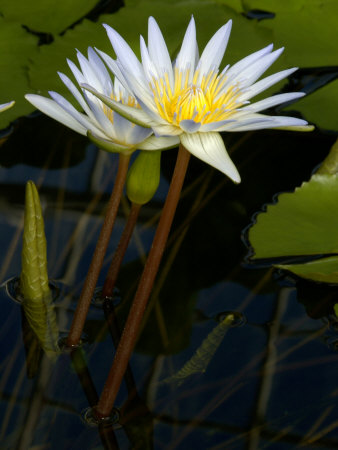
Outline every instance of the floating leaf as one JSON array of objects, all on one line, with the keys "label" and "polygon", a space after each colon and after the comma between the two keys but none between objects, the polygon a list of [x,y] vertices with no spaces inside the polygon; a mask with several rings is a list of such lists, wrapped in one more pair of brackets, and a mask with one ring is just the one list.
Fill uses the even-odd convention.
[{"label": "floating leaf", "polygon": [[314,280],[319,282],[332,283],[338,283],[338,256],[331,256],[333,257],[323,258],[303,264],[287,264],[275,265],[275,267],[290,271],[295,274],[303,278]]},{"label": "floating leaf", "polygon": [[217,2],[231,8],[237,12],[240,13],[244,12],[242,2],[242,0],[217,0]]},{"label": "floating leaf", "polygon": [[338,173],[338,137],[336,141],[334,144],[331,148],[329,153],[316,172],[318,174],[334,174]]},{"label": "floating leaf", "polygon": [[14,21],[26,26],[30,29],[37,32],[53,33],[59,33],[63,31],[75,22],[84,16],[94,7],[98,0],[31,0],[28,2],[25,0],[2,0],[0,6],[0,12],[6,21]]},{"label": "floating leaf", "polygon": [[66,62],[66,58],[76,61],[76,53],[75,48],[79,49],[82,53],[86,53],[88,46],[96,47],[114,56],[111,44],[101,23],[105,23],[116,29],[124,38],[137,54],[139,54],[139,34],[147,35],[147,22],[150,15],[154,16],[162,30],[171,54],[175,55],[179,49],[187,26],[193,13],[197,24],[197,38],[201,50],[217,29],[230,19],[234,19],[232,34],[224,60],[228,63],[232,63],[252,52],[266,46],[271,40],[271,32],[263,27],[257,28],[255,23],[243,17],[232,9],[211,0],[183,2],[173,2],[149,1],[127,1],[126,6],[114,14],[100,16],[96,23],[85,20],[77,26],[69,30],[62,36],[56,36],[52,44],[40,47],[39,55],[33,58],[29,73],[33,90],[46,95],[49,90],[54,90],[67,96],[69,93],[57,75],[56,71],[70,72]]},{"label": "floating leaf", "polygon": [[279,0],[242,0],[243,8],[247,11],[255,9],[270,12],[298,11],[302,9],[306,5],[308,6],[313,4],[317,4],[323,0],[283,0],[283,3]]},{"label": "floating leaf", "polygon": [[[337,33],[336,20],[338,13],[338,2],[335,0],[287,0],[282,2],[279,0],[243,0],[242,2],[246,11],[253,10],[261,10],[269,12],[276,13],[274,17],[264,20],[255,23],[258,31],[260,27],[271,29],[273,39],[272,41],[276,47],[285,46],[285,61],[289,66],[306,67],[337,65]],[[311,36],[315,38],[308,41]]]},{"label": "floating leaf", "polygon": [[338,253],[338,204],[337,200],[338,188],[338,175],[314,175],[309,182],[305,182],[292,193],[283,193],[278,196],[278,203],[267,206],[266,212],[257,215],[257,223],[249,230],[249,239],[255,253],[254,258],[269,258],[285,256],[314,255]]},{"label": "floating leaf", "polygon": [[22,270],[20,278],[20,290],[23,297],[23,306],[24,312],[30,326],[39,340],[43,349],[49,354],[54,354],[57,349],[58,330],[56,321],[56,317],[52,300],[52,295],[49,285],[47,267],[46,240],[44,230],[44,225],[39,197],[35,186],[33,182],[29,181],[26,186],[26,195],[24,225],[22,257]]},{"label": "floating leaf", "polygon": [[314,123],[319,127],[328,130],[338,131],[338,79],[317,90],[309,95],[306,96],[291,106],[284,110],[296,110],[301,112],[306,120]]},{"label": "floating leaf", "polygon": [[[310,256],[338,253],[338,206],[337,202],[338,186],[338,173],[326,173],[313,175],[309,182],[305,182],[292,193],[279,194],[277,203],[267,206],[266,212],[258,214],[256,222],[249,230],[249,240],[255,253],[252,259],[265,258]],[[299,276],[321,282],[338,283],[338,256],[329,256],[302,264],[272,264],[279,268],[291,271]],[[322,172],[333,172],[336,166],[337,141],[322,166]]]},{"label": "floating leaf", "polygon": [[[264,26],[272,31],[274,45],[278,47],[282,46],[286,47],[283,57],[283,64],[288,67],[296,66],[302,68],[323,66],[337,66],[338,62],[337,53],[337,28],[336,19],[338,15],[338,2],[334,0],[288,0],[282,2],[278,0],[243,0],[243,4],[246,10],[258,9],[276,13],[274,18],[257,22],[257,28]],[[338,110],[338,82],[334,82],[305,97],[290,108],[301,111],[306,119],[325,129],[338,130],[338,123],[336,111]],[[281,68],[282,59],[276,62],[276,67]],[[313,39],[309,40],[312,35]]]},{"label": "floating leaf", "polygon": [[0,16],[0,104],[8,102],[12,100],[16,101],[15,106],[0,115],[0,129],[7,127],[13,120],[22,115],[32,112],[34,108],[24,99],[24,94],[29,91],[29,87],[27,74],[28,68],[28,61],[38,53],[37,46],[38,39],[24,30],[20,24],[16,23],[8,23]]},{"label": "floating leaf", "polygon": [[222,322],[213,329],[205,339],[195,353],[184,365],[177,373],[162,381],[167,383],[175,382],[179,385],[192,375],[199,373],[204,373],[222,341],[224,337],[234,320],[234,314],[228,314],[222,321]]}]

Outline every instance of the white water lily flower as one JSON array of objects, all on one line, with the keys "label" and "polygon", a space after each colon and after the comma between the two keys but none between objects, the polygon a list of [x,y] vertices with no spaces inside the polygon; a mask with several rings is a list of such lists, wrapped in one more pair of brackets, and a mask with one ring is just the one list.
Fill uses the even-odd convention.
[{"label": "white water lily flower", "polygon": [[252,104],[249,101],[258,94],[293,73],[297,68],[282,71],[258,81],[261,76],[281,54],[283,49],[272,51],[272,44],[244,58],[231,67],[227,66],[220,73],[219,69],[228,41],[231,28],[231,21],[219,29],[207,44],[200,57],[198,52],[195,23],[193,17],[186,31],[181,48],[176,59],[172,64],[163,36],[154,18],[150,17],[148,31],[148,48],[142,36],[140,42],[142,63],[139,61],[129,46],[117,32],[108,25],[104,25],[117,57],[116,61],[99,51],[107,65],[120,80],[122,84],[133,92],[142,110],[117,104],[106,97],[92,87],[84,86],[121,114],[137,123],[151,126],[157,136],[178,136],[186,149],[197,157],[223,172],[235,182],[240,182],[240,177],[226,150],[219,132],[224,131],[234,132],[260,129],[298,127],[301,131],[306,129],[307,122],[296,118],[281,116],[269,116],[258,113],[267,108],[302,97],[304,93],[300,92],[280,94]]},{"label": "white water lily flower", "polygon": [[15,101],[13,101],[3,104],[0,105],[0,112],[6,111],[8,109],[12,107],[15,103]]},{"label": "white water lily flower", "polygon": [[[108,151],[128,154],[136,149],[149,150],[155,150],[177,146],[179,139],[171,137],[158,137],[152,136],[152,130],[148,127],[138,126],[118,114],[104,104],[96,97],[85,91],[81,92],[70,79],[64,73],[58,73],[63,82],[75,98],[83,112],[79,112],[69,101],[56,92],[49,91],[51,98],[33,94],[28,94],[24,97],[39,110],[77,132],[83,135],[87,135],[102,148]],[[80,69],[71,61],[67,60],[69,66],[78,84],[87,83],[114,100],[135,109],[140,108],[135,98],[117,79],[113,81],[101,59],[92,48],[88,48],[88,59],[78,51],[77,56]]]}]

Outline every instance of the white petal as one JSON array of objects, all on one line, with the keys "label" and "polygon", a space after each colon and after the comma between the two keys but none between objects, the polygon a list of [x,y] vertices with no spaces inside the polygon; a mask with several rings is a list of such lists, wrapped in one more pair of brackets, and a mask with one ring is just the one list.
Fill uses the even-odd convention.
[{"label": "white petal", "polygon": [[151,129],[142,127],[137,125],[131,124],[130,130],[126,137],[125,142],[124,140],[125,144],[133,146],[138,146],[136,145],[142,142],[146,139],[152,134],[152,130]]},{"label": "white petal", "polygon": [[201,127],[201,123],[198,123],[191,119],[186,119],[188,120],[181,120],[179,124],[180,127],[184,132],[189,133],[193,133],[197,132],[200,128]]},{"label": "white petal", "polygon": [[79,85],[83,84],[81,83],[86,83],[86,80],[83,74],[71,60],[67,59],[67,61],[68,65],[72,72],[75,78]]},{"label": "white petal", "polygon": [[157,109],[153,108],[149,108],[147,104],[144,103],[141,99],[137,97],[137,100],[140,106],[144,112],[148,115],[150,120],[154,122],[158,122],[160,124],[167,124],[168,122],[160,116],[160,115]]},{"label": "white petal", "polygon": [[138,149],[143,150],[159,150],[163,149],[163,150],[176,147],[179,143],[179,138],[175,136],[171,137],[160,137],[150,136],[149,138],[144,141],[139,145],[138,144]]},{"label": "white petal", "polygon": [[90,92],[98,98],[104,103],[112,109],[124,117],[132,122],[142,126],[150,128],[151,126],[150,122],[148,115],[144,113],[141,109],[125,105],[99,93],[95,89],[88,85],[84,84],[82,87]]},{"label": "white petal", "polygon": [[189,134],[183,133],[180,137],[181,142],[187,150],[198,158],[214,167],[224,173],[236,183],[240,182],[240,176],[235,166],[231,160],[227,152],[222,139],[219,133],[211,132],[207,133],[199,133]]},{"label": "white petal", "polygon": [[164,136],[168,137],[169,136],[177,136],[182,134],[182,130],[178,127],[170,124],[169,123],[163,124],[155,123],[157,124],[152,124],[152,128],[154,132],[155,136],[159,137]]},{"label": "white petal", "polygon": [[273,96],[252,104],[248,106],[241,108],[241,111],[249,110],[251,112],[258,112],[286,102],[303,97],[306,94],[302,92],[296,92],[292,93],[285,93]]},{"label": "white petal", "polygon": [[[139,78],[135,77],[134,73],[131,73],[123,69],[123,66],[121,66],[121,70],[123,70],[123,74],[131,91],[139,102],[139,98],[143,103],[147,105],[148,108],[152,110],[158,114],[156,105],[153,98],[153,94],[150,89],[148,84],[145,88]],[[117,62],[118,66],[120,64],[118,60]],[[143,79],[146,80],[145,74]]]},{"label": "white petal", "polygon": [[295,72],[298,68],[292,68],[277,73],[267,77],[253,84],[247,88],[244,93],[240,96],[239,101],[244,101],[248,100],[262,92],[286,77]]},{"label": "white petal", "polygon": [[[128,100],[130,96],[129,91],[126,90],[123,85],[119,80],[119,79],[115,77],[113,91],[113,97],[111,97],[116,99],[114,100],[122,101],[122,100],[126,102],[124,103],[128,103]],[[133,96],[132,96],[133,98],[135,97]]]},{"label": "white petal", "polygon": [[135,149],[132,147],[130,147],[118,144],[115,142],[99,137],[93,133],[89,131],[88,131],[87,135],[89,139],[93,142],[100,148],[104,150],[109,152],[116,153],[131,154]]},{"label": "white petal", "polygon": [[[266,129],[295,126],[296,127],[302,127],[309,124],[304,120],[300,119],[286,116],[267,116],[260,114],[252,114],[252,115],[252,119],[248,119],[248,121],[238,121],[238,124],[234,125],[229,125],[226,129],[224,126],[223,130],[226,131],[237,132],[253,130]],[[256,119],[253,118],[256,117]]]},{"label": "white petal", "polygon": [[[243,128],[250,129],[259,129],[259,126],[262,125],[266,124],[266,119],[270,117],[257,114],[251,114],[247,113],[247,114],[243,116],[239,116],[239,119],[237,120],[232,121],[232,123],[228,123],[218,129],[219,132],[224,131],[238,131],[238,130]],[[254,128],[249,128],[252,126]]]},{"label": "white petal", "polygon": [[89,130],[97,134],[102,137],[105,137],[103,133],[90,121],[88,117],[82,114],[75,109],[73,105],[69,102],[62,96],[56,92],[50,91],[49,93],[55,102],[62,108],[78,122],[84,127]]},{"label": "white petal", "polygon": [[[118,140],[118,131],[113,124],[109,119],[105,113],[103,109],[103,105],[96,97],[85,91],[84,94],[85,98],[91,109],[94,115],[94,119],[92,121],[95,126],[107,137],[113,140]],[[113,114],[113,111],[110,112]]]},{"label": "white petal", "polygon": [[173,75],[171,59],[165,42],[162,34],[157,23],[153,17],[149,17],[148,24],[148,43],[149,55],[157,70],[160,75],[167,73],[169,78],[169,82],[173,88]]},{"label": "white petal", "polygon": [[188,26],[183,40],[182,45],[176,60],[175,66],[181,71],[185,71],[190,68],[190,74],[192,78],[193,72],[195,68],[196,60],[197,43],[196,40],[196,30],[194,18],[192,17]]},{"label": "white petal", "polygon": [[77,55],[78,60],[84,77],[85,77],[87,83],[99,90],[102,90],[102,85],[95,71],[92,67],[89,62],[85,57],[85,56],[78,52]]},{"label": "white petal", "polygon": [[304,120],[292,117],[284,116],[275,116],[273,117],[274,121],[274,127],[272,128],[278,127],[276,128],[283,127],[303,127],[308,125],[308,122]]},{"label": "white petal", "polygon": [[113,116],[113,125],[115,132],[117,140],[121,142],[127,142],[127,136],[129,135],[131,128],[135,126],[133,123],[126,119],[122,116],[114,111],[112,112]]},{"label": "white petal", "polygon": [[200,129],[200,133],[201,132],[219,131],[225,126],[223,125],[227,125],[236,122],[236,120],[230,119],[227,120],[220,121],[204,124],[202,125]]},{"label": "white petal", "polygon": [[129,72],[134,74],[134,75],[144,87],[147,87],[144,77],[143,69],[141,64],[130,47],[122,37],[112,28],[108,25],[104,24],[103,26],[105,27],[108,34],[108,36],[118,58],[125,70]]},{"label": "white petal", "polygon": [[77,132],[83,135],[86,135],[87,129],[69,114],[60,106],[53,100],[39,95],[32,94],[28,94],[24,96],[30,103],[45,114],[63,124]]},{"label": "white petal", "polygon": [[102,60],[90,46],[88,49],[88,56],[89,62],[91,66],[95,72],[100,81],[102,88],[103,86],[103,91],[106,95],[110,95],[113,90],[113,85],[112,80]]},{"label": "white petal", "polygon": [[271,44],[266,47],[249,55],[236,63],[228,70],[228,77],[231,77],[239,75],[242,71],[265,55],[272,52],[273,45]]},{"label": "white petal", "polygon": [[[96,48],[95,49],[100,55],[111,71],[127,91],[131,94],[131,92],[127,82],[124,77],[122,73],[115,60],[113,60],[110,56]],[[116,80],[114,82],[114,87],[115,89],[115,84]]]},{"label": "white petal", "polygon": [[140,38],[140,47],[142,63],[146,77],[151,82],[153,78],[157,78],[160,76],[159,75],[155,66],[151,60],[143,37],[141,35]]},{"label": "white petal", "polygon": [[240,84],[241,88],[249,86],[257,80],[273,63],[280,55],[283,52],[284,48],[281,48],[261,58],[248,67],[240,73],[236,79]]},{"label": "white petal", "polygon": [[200,71],[200,77],[207,74],[211,69],[218,69],[219,66],[223,58],[224,54],[229,38],[231,30],[232,22],[230,19],[226,24],[219,29],[210,40],[206,46],[202,54],[199,62],[197,67]]},{"label": "white petal", "polygon": [[60,72],[58,72],[58,74],[61,79],[66,86],[78,102],[87,115],[93,118],[93,114],[88,106],[79,90],[76,87],[72,81],[64,74]]},{"label": "white petal", "polygon": [[0,105],[0,112],[2,112],[12,107],[15,103],[15,101],[13,101],[3,104]]}]

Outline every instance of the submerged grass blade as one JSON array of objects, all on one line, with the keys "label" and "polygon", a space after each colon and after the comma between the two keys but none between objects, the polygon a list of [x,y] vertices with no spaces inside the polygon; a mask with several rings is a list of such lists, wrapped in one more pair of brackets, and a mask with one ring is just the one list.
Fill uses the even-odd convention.
[{"label": "submerged grass blade", "polygon": [[211,360],[216,352],[229,328],[230,328],[234,320],[234,314],[228,314],[209,334],[204,340],[193,356],[189,359],[177,373],[163,380],[162,383],[174,383],[179,386],[191,376],[200,373],[200,374],[205,372]]}]

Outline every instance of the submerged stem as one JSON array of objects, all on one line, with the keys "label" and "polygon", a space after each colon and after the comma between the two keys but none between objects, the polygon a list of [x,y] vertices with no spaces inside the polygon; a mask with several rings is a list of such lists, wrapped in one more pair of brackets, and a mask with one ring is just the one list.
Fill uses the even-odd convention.
[{"label": "submerged stem", "polygon": [[113,297],[113,291],[118,274],[127,248],[132,234],[136,224],[141,207],[141,204],[132,203],[127,222],[124,229],[117,247],[114,254],[103,288],[102,293],[103,298],[109,297]]},{"label": "submerged stem", "polygon": [[106,214],[92,259],[81,293],[74,315],[70,331],[67,340],[67,346],[74,346],[78,345],[84,325],[89,307],[92,299],[102,265],[113,227],[118,210],[129,165],[130,155],[120,154],[119,161],[118,170],[114,186],[108,205]]},{"label": "submerged stem", "polygon": [[138,287],[131,309],[129,313],[113,363],[96,409],[98,417],[107,417],[112,409],[127,366],[139,334],[140,327],[144,313],[162,257],[172,223],[179,199],[185,176],[190,156],[189,152],[181,145],[180,146],[174,172],[168,193],[150,251]]}]

